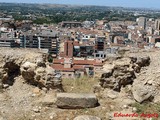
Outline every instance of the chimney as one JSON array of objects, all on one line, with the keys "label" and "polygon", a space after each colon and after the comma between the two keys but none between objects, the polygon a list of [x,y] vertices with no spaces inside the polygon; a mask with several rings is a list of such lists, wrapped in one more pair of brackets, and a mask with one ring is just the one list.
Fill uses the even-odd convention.
[{"label": "chimney", "polygon": [[72,58],[73,56],[73,41],[71,41],[67,40],[64,45],[64,51],[65,57],[67,57]]},{"label": "chimney", "polygon": [[72,61],[72,59],[70,58],[65,58],[64,61],[64,68],[71,68],[72,66],[71,67]]}]

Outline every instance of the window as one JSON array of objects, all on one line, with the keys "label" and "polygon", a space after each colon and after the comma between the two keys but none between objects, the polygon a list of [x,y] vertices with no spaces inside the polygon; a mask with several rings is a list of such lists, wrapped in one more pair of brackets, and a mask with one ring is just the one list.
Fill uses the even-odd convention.
[{"label": "window", "polygon": [[99,57],[99,54],[96,54],[96,57]]},{"label": "window", "polygon": [[68,74],[69,77],[73,76],[71,75],[73,74]]},{"label": "window", "polygon": [[65,76],[65,74],[62,75]]}]

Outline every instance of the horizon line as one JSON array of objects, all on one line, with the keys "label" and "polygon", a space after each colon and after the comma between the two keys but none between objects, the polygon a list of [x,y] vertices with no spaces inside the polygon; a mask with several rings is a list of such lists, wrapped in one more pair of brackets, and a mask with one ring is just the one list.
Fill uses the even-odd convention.
[{"label": "horizon line", "polygon": [[21,2],[0,2],[1,5],[1,3],[10,4],[37,4],[42,5],[46,4],[57,5],[64,5],[77,6],[91,6],[104,7],[110,7],[117,8],[115,7],[124,8],[137,9],[142,9],[155,10],[160,10],[160,8],[156,8],[142,7],[135,7],[127,6],[129,7],[125,6],[116,6],[112,5],[108,6],[104,5],[96,5],[92,4],[88,5],[89,4],[85,5],[87,4],[71,4],[57,3],[43,3],[33,2],[35,3],[31,2],[29,3]]}]

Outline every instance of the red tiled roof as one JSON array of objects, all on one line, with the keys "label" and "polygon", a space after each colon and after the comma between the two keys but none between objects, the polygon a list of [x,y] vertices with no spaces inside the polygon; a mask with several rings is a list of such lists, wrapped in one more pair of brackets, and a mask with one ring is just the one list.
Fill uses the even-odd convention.
[{"label": "red tiled roof", "polygon": [[53,62],[53,64],[59,64],[64,63],[64,59],[54,59]]},{"label": "red tiled roof", "polygon": [[93,59],[92,61],[86,60],[73,60],[73,64],[80,65],[93,65],[94,63]]},{"label": "red tiled roof", "polygon": [[64,62],[64,59],[54,59],[52,67],[53,69],[63,71],[71,71],[80,70],[84,70],[84,69],[87,65],[87,67],[91,66],[89,67],[99,66],[103,66],[103,63],[101,62],[95,61],[97,60],[74,60],[72,61],[73,65],[73,67],[71,68],[64,68],[64,64],[63,66]]},{"label": "red tiled roof", "polygon": [[53,69],[63,71],[74,72],[74,69],[72,68],[64,68],[64,66],[60,64],[53,64],[52,67]]},{"label": "red tiled roof", "polygon": [[94,35],[99,33],[97,31],[85,29],[81,28],[82,29],[78,29],[77,32],[80,32],[84,34],[93,34]]},{"label": "red tiled roof", "polygon": [[94,66],[103,66],[103,63],[100,63],[96,62],[95,61]]},{"label": "red tiled roof", "polygon": [[73,69],[78,70],[80,69],[84,69],[86,67],[83,65],[75,65],[74,64]]},{"label": "red tiled roof", "polygon": [[99,66],[97,65],[101,66],[104,65],[100,62],[95,61],[97,60],[73,60],[73,64],[80,65],[92,65]]},{"label": "red tiled roof", "polygon": [[[95,61],[97,60],[73,60],[72,63],[76,65],[102,65],[102,63],[100,62]],[[64,63],[64,59],[54,59],[53,62],[53,64],[63,64]]]}]

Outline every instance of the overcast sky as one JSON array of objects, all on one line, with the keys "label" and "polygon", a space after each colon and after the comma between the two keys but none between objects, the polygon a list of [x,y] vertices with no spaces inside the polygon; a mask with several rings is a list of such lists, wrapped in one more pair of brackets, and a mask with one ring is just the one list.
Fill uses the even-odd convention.
[{"label": "overcast sky", "polygon": [[130,7],[136,7],[151,8],[156,8],[160,9],[160,0],[0,0],[0,2],[4,2],[21,3],[19,2],[24,3],[49,3],[64,4],[69,4],[84,5],[96,5],[111,6],[115,6]]}]

